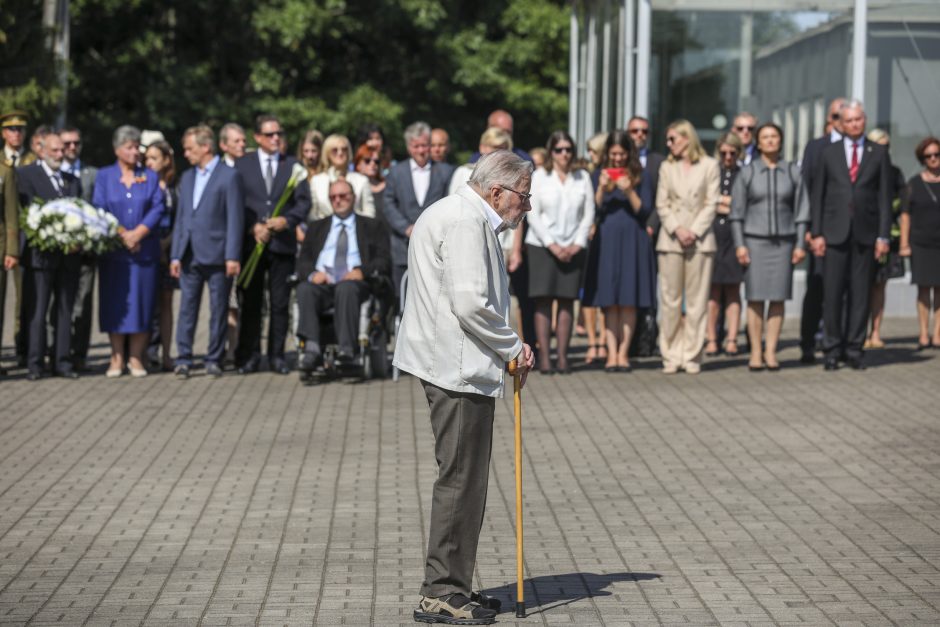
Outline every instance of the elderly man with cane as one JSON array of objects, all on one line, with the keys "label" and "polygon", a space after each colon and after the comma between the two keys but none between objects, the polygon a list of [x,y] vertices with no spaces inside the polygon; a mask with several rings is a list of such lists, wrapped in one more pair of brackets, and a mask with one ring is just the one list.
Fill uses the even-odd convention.
[{"label": "elderly man with cane", "polygon": [[528,209],[532,164],[503,149],[480,158],[466,186],[428,208],[414,225],[408,252],[409,279],[395,355],[395,366],[420,378],[428,400],[439,473],[433,492],[430,529],[422,597],[413,619],[419,622],[470,625],[492,624],[498,611],[498,601],[472,592],[471,583],[485,507],[496,397],[503,397],[505,364],[514,359],[521,384],[534,364],[534,354],[509,325],[510,302],[508,277],[497,235],[504,229],[517,227]]}]

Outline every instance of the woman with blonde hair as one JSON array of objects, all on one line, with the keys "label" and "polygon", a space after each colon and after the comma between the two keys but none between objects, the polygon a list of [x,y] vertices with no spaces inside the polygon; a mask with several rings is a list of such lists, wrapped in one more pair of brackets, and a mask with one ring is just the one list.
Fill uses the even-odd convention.
[{"label": "woman with blonde hair", "polygon": [[744,155],[744,145],[740,138],[732,132],[726,132],[718,139],[714,156],[720,163],[720,194],[714,225],[717,247],[708,303],[707,341],[704,356],[717,356],[720,351],[719,344],[721,333],[719,325],[722,304],[724,304],[724,320],[728,330],[724,341],[726,353],[731,356],[738,355],[737,336],[741,313],[740,289],[744,276],[743,269],[737,258],[732,233],[730,217],[732,199],[731,190],[740,169],[740,163]]},{"label": "woman with blonde hair", "polygon": [[329,197],[329,186],[338,179],[345,179],[351,186],[355,195],[354,210],[356,214],[374,218],[376,216],[375,203],[368,177],[348,169],[353,156],[351,145],[347,137],[337,134],[333,134],[326,137],[323,144],[318,173],[310,178],[310,185],[312,204],[308,220],[314,220],[330,216],[333,212]]},{"label": "woman with blonde hair", "polygon": [[[656,200],[656,208],[661,224],[657,245],[661,307],[660,348],[663,358],[663,373],[673,374],[682,369],[692,375],[700,372],[706,333],[708,295],[717,244],[712,227],[719,199],[720,173],[718,162],[706,154],[692,124],[686,120],[678,120],[669,125],[667,132],[668,159],[661,165]],[[685,317],[681,314],[685,302]]]}]

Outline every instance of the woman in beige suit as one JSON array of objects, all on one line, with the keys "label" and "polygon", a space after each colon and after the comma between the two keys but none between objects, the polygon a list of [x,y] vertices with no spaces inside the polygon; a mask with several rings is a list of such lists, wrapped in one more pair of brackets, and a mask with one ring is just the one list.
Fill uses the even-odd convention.
[{"label": "woman in beige suit", "polygon": [[[685,120],[677,120],[667,128],[667,139],[670,155],[660,168],[656,202],[657,211],[662,225],[657,242],[661,310],[660,347],[663,358],[663,373],[674,374],[681,368],[691,375],[701,371],[702,352],[706,335],[708,293],[717,244],[712,227],[719,199],[720,169],[717,161],[706,155],[692,124]],[[685,318],[682,317],[683,295],[685,304]]]}]

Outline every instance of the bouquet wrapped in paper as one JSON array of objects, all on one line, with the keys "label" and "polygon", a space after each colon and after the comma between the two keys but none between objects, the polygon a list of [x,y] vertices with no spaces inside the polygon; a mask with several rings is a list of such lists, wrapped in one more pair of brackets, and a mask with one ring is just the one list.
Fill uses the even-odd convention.
[{"label": "bouquet wrapped in paper", "polygon": [[47,252],[59,251],[69,253],[79,252],[99,254],[118,248],[123,245],[119,232],[119,223],[113,215],[101,209],[97,209],[82,199],[69,197],[45,201],[35,200],[21,215],[21,228],[30,247]]},{"label": "bouquet wrapped in paper", "polygon": [[[292,168],[291,175],[285,188],[270,218],[278,218],[280,214],[287,202],[292,196],[297,185],[306,178],[308,173],[306,167],[299,163],[295,163]],[[244,288],[251,282],[258,264],[266,246],[266,242],[257,242],[255,247],[248,261],[245,263],[237,280],[237,285]]]}]

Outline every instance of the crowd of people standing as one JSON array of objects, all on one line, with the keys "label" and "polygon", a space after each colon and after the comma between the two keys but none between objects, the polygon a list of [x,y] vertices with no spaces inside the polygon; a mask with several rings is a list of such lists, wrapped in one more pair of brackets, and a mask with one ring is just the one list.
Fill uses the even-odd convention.
[{"label": "crowd of people standing", "polygon": [[[188,377],[194,365],[193,338],[204,285],[209,291],[210,339],[204,363],[207,374],[220,377],[228,361],[243,375],[266,368],[283,375],[293,370],[286,351],[289,336],[296,336],[301,371],[323,365],[316,312],[336,306],[341,358],[348,358],[356,341],[350,312],[367,296],[377,276],[386,278],[397,296],[409,264],[409,241],[416,221],[429,206],[467,185],[479,156],[506,149],[535,165],[529,190],[511,190],[530,205],[521,228],[501,230],[498,237],[518,307],[521,335],[536,348],[536,368],[544,375],[572,372],[571,339],[579,327],[588,335],[587,362],[612,373],[629,371],[639,335],[656,335],[664,373],[699,373],[707,356],[737,355],[743,307],[751,371],[780,370],[777,354],[785,302],[793,297],[793,267],[809,259],[801,329],[802,362],[813,363],[820,348],[826,370],[864,367],[864,350],[880,348],[885,284],[910,256],[913,281],[918,287],[919,349],[940,346],[940,140],[928,136],[915,151],[923,170],[906,181],[890,159],[888,134],[876,128],[867,134],[863,104],[838,98],[829,107],[826,135],[808,143],[800,164],[783,158],[784,130],[741,112],[709,156],[691,122],[676,119],[664,131],[667,156],[650,151],[650,121],[634,116],[624,127],[588,139],[584,160],[574,139],[562,129],[549,134],[545,146],[525,152],[513,143],[513,117],[501,109],[491,114],[469,163],[454,167],[447,130],[416,121],[403,131],[408,157],[395,162],[380,127],[366,124],[354,138],[311,129],[298,136],[294,155],[280,121],[274,115],[258,115],[251,132],[256,149],[249,152],[248,131],[228,122],[217,132],[202,124],[186,130],[180,144],[189,168],[178,175],[175,147],[160,133],[123,125],[113,133],[114,164],[97,169],[82,162],[80,129],[39,126],[26,146],[27,118],[21,111],[3,114],[1,299],[8,275],[16,282],[15,333],[18,364],[32,381],[50,373],[71,378],[86,370],[95,286],[99,326],[111,343],[108,377],[142,377],[155,367]],[[32,201],[79,196],[116,216],[124,247],[95,258],[80,251],[50,252],[31,247],[18,231],[21,213]],[[237,280],[253,255],[259,255],[248,281]]]}]

